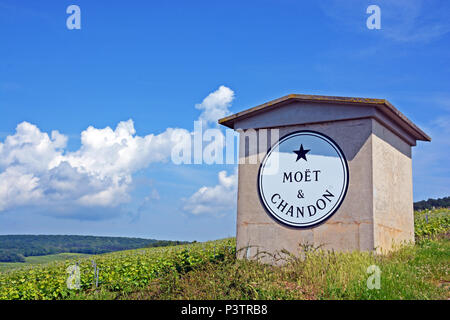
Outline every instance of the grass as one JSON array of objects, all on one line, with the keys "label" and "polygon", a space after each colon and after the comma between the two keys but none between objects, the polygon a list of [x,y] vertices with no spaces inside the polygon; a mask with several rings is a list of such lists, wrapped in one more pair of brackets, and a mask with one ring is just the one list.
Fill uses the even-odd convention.
[{"label": "grass", "polygon": [[[448,238],[434,240],[427,240],[415,246],[407,246],[387,256],[378,256],[368,253],[355,252],[348,253],[325,252],[320,250],[307,252],[304,260],[293,258],[286,266],[276,267],[262,264],[255,261],[236,260],[232,256],[220,263],[207,263],[184,275],[170,274],[156,280],[145,289],[131,293],[111,295],[107,298],[127,299],[285,299],[450,299],[448,285],[450,281],[449,273],[450,251],[450,242]],[[381,282],[380,289],[368,289],[367,284],[368,277],[367,268],[373,264],[381,269]],[[103,298],[100,294],[97,298]]]},{"label": "grass", "polygon": [[[91,256],[75,260],[55,261],[42,265],[32,265],[0,274],[0,300],[19,299],[27,300],[32,299],[69,299],[76,298],[80,295],[97,295],[99,291],[113,294],[129,292],[144,288],[152,281],[169,273],[183,274],[189,272],[196,266],[213,261],[222,261],[226,253],[234,256],[234,239],[224,239],[210,242],[169,247],[147,248],[135,250],[130,250]],[[76,282],[78,289],[69,289]]]},{"label": "grass", "polygon": [[448,232],[450,227],[450,209],[446,208],[440,208],[442,209],[428,210],[424,210],[419,212],[415,212],[415,235],[417,239],[429,238],[444,233]]},{"label": "grass", "polygon": [[58,254],[47,255],[41,256],[34,256],[26,257],[24,263],[16,262],[0,262],[0,272],[10,271],[18,268],[27,267],[33,265],[37,265],[46,264],[55,261],[61,261],[75,259],[89,256],[88,254],[74,253],[60,253]]},{"label": "grass", "polygon": [[[377,255],[365,252],[340,253],[323,251],[303,246],[304,259],[291,257],[289,262],[283,266],[272,266],[246,260],[236,260],[232,255],[220,263],[207,263],[184,275],[169,274],[153,282],[144,290],[107,297],[119,299],[295,299],[450,299],[450,232],[450,209],[439,209],[430,211],[415,212],[416,245],[403,245],[399,250],[386,255]],[[381,271],[380,278],[380,289],[369,289],[367,283],[369,276],[366,269],[374,264]]]},{"label": "grass", "polygon": [[[162,299],[166,300],[181,299],[196,300],[215,299],[323,299],[382,300],[415,299],[450,299],[450,286],[450,241],[449,224],[450,210],[441,209],[416,213],[416,245],[404,245],[396,251],[386,255],[378,255],[367,252],[340,253],[323,251],[306,246],[302,247],[304,259],[290,257],[289,262],[282,266],[273,266],[247,260],[236,260],[234,254],[225,254],[223,261],[211,261],[197,266],[188,272],[181,273],[169,272],[154,280],[144,288],[114,292],[102,289],[78,294],[74,299],[131,299],[135,300],[148,299],[155,300]],[[379,289],[369,289],[367,283],[369,278],[368,267],[373,265],[377,266],[381,272]]]},{"label": "grass", "polygon": [[[379,255],[369,252],[338,253],[302,246],[302,260],[291,255],[283,266],[273,266],[253,261],[236,259],[234,244],[232,239],[174,247],[145,249],[99,255],[80,260],[82,287],[78,290],[68,290],[65,286],[67,275],[65,270],[71,261],[60,261],[29,269],[22,268],[0,276],[0,298],[9,299],[150,299],[197,299],[371,299],[450,299],[450,228],[449,223],[450,209],[416,212],[416,244],[404,245],[388,255]],[[369,266],[377,266],[381,272],[379,289],[369,289],[367,283],[371,275],[368,271]],[[94,287],[91,260],[95,260],[100,269],[99,287]]]}]

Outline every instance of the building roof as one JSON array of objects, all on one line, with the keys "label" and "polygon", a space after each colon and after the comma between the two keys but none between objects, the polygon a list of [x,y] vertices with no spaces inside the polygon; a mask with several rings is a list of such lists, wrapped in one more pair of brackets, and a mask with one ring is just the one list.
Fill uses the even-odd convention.
[{"label": "building roof", "polygon": [[431,138],[396,108],[388,101],[384,99],[349,97],[326,96],[316,95],[290,94],[268,102],[223,118],[218,120],[219,124],[226,126],[230,128],[234,129],[234,123],[239,120],[251,117],[257,114],[268,111],[291,102],[302,102],[322,104],[339,104],[367,106],[372,106],[376,108],[396,123],[407,130],[408,132],[412,132],[415,139],[425,141],[431,141]]}]

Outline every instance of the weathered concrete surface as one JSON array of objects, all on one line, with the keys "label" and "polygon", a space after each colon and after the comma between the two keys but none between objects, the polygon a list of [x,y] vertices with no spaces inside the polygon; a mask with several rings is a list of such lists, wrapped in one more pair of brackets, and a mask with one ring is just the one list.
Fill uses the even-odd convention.
[{"label": "weathered concrete surface", "polygon": [[393,245],[414,241],[414,226],[412,188],[412,176],[411,147],[404,142],[386,128],[374,120],[372,126],[374,134],[372,142],[373,156],[373,164],[372,168],[374,179],[373,191],[374,193],[374,206],[373,210],[374,224],[374,241],[377,251],[387,251],[391,249]]},{"label": "weathered concrete surface", "polygon": [[416,145],[416,140],[431,141],[428,136],[385,100],[354,100],[347,98],[304,96],[300,95],[293,100],[288,96],[219,120],[223,124],[236,130],[243,129],[254,129],[258,134],[269,128],[278,128],[280,137],[299,130],[313,130],[331,137],[341,148],[347,160],[349,168],[349,186],[345,199],[333,216],[322,224],[308,229],[296,229],[280,223],[267,213],[259,197],[258,188],[258,172],[260,164],[270,145],[256,141],[247,145],[247,134],[240,134],[240,158],[238,184],[237,223],[237,246],[240,256],[252,257],[259,252],[267,252],[273,254],[285,250],[295,254],[299,252],[299,245],[310,245],[338,251],[350,251],[355,250],[385,252],[392,250],[396,244],[414,241],[411,147]]},{"label": "weathered concrete surface", "polygon": [[[299,244],[307,244],[324,248],[342,251],[359,250],[371,250],[375,247],[374,240],[373,197],[372,144],[373,140],[372,131],[372,119],[357,119],[322,124],[290,126],[280,127],[280,137],[297,130],[314,130],[330,136],[342,149],[347,159],[349,167],[349,186],[346,197],[338,211],[325,223],[310,229],[297,229],[280,224],[267,214],[260,200],[257,188],[258,173],[260,162],[256,164],[248,164],[251,151],[244,156],[246,164],[239,164],[238,189],[237,224],[237,245],[238,249],[250,246],[250,257],[258,251],[267,251],[273,253],[285,249],[293,253],[298,252]],[[262,154],[257,158],[262,159],[268,150],[259,150]],[[243,137],[239,144],[244,145]]]}]

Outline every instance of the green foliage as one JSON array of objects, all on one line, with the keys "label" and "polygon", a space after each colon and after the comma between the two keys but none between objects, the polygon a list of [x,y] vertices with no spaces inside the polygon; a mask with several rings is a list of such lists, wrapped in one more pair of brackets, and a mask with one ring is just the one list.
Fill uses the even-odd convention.
[{"label": "green foliage", "polygon": [[[0,299],[59,299],[76,298],[77,296],[102,290],[108,292],[126,292],[147,286],[153,280],[168,274],[184,274],[202,263],[223,261],[226,254],[234,255],[234,239],[227,239],[220,241],[194,244],[186,246],[179,246],[160,248],[150,248],[128,251],[123,251],[83,258],[77,261],[81,273],[80,282],[81,288],[78,290],[68,289],[66,283],[68,276],[67,269],[70,265],[74,265],[75,261],[68,261],[54,262],[46,265],[23,268],[0,274]],[[98,285],[99,289],[95,288],[94,262],[99,271]]]},{"label": "green foliage", "polygon": [[118,237],[77,236],[69,235],[0,235],[0,262],[26,262],[24,257],[33,256],[39,256],[48,255],[66,252],[71,253],[96,254],[147,247],[155,247],[185,244],[188,242],[149,239]]},{"label": "green foliage", "polygon": [[[450,297],[449,292],[443,285],[449,283],[450,242],[446,239],[425,241],[421,246],[408,245],[389,255],[378,255],[368,252],[359,252],[343,253],[324,251],[319,249],[303,252],[302,258],[291,257],[286,265],[274,266],[255,261],[226,259],[219,263],[205,263],[178,277],[171,275],[162,275],[159,279],[143,289],[132,293],[120,294],[114,297],[122,299],[191,299],[195,300],[248,299],[276,300],[281,299],[435,299],[446,299]],[[376,265],[381,271],[381,282],[380,289],[369,289],[367,285],[369,274],[367,270],[370,265]]]},{"label": "green foliage", "polygon": [[15,251],[9,250],[1,250],[0,248],[0,262],[9,262],[7,263],[16,262],[25,262],[25,257],[21,254]]},{"label": "green foliage", "polygon": [[420,242],[424,239],[428,239],[450,232],[450,209],[438,209],[436,210],[426,210],[418,212],[415,212],[415,233],[416,241]]},{"label": "green foliage", "polygon": [[[110,253],[69,261],[53,262],[47,265],[23,268],[0,274],[0,299],[446,299],[450,298],[449,285],[450,248],[449,233],[449,209],[415,212],[416,236],[416,245],[406,245],[387,255],[379,255],[372,252],[356,252],[342,253],[326,251],[309,246],[299,246],[300,256],[285,254],[283,265],[277,266],[268,265],[257,261],[237,260],[234,239],[161,248],[150,248]],[[81,288],[77,290],[67,289],[67,267],[76,263],[81,268]],[[368,267],[374,265],[381,269],[381,288],[372,290],[367,287]],[[99,271],[98,288],[95,284],[96,280],[93,266],[94,262]]]},{"label": "green foliage", "polygon": [[80,258],[84,256],[90,256],[86,254],[74,253],[61,253],[59,254],[40,256],[35,256],[25,257],[23,262],[17,263],[19,262],[0,262],[0,272],[4,272],[23,267],[28,266],[49,263],[55,261],[67,260],[72,259]]},{"label": "green foliage", "polygon": [[432,199],[424,200],[417,202],[414,203],[414,210],[418,210],[418,211],[427,209],[444,208],[450,208],[450,197],[443,197],[445,198]]}]

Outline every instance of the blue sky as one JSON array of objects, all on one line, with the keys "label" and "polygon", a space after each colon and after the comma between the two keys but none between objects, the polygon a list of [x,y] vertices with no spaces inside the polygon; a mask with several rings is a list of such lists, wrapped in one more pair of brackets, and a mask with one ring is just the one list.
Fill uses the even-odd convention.
[{"label": "blue sky", "polygon": [[[450,35],[450,2],[429,0],[379,1],[164,1],[10,1],[0,0],[0,138],[3,148],[0,166],[0,233],[83,234],[133,236],[164,239],[205,240],[231,236],[235,234],[235,165],[173,165],[167,155],[174,132],[192,132],[196,119],[239,111],[291,93],[357,96],[387,99],[432,137],[432,143],[419,142],[413,153],[414,200],[450,195],[449,147],[450,121]],[[111,147],[97,149],[98,143],[108,138],[125,140],[138,147],[122,152],[119,166],[114,160],[119,151]],[[81,30],[68,30],[66,7],[76,3],[81,9]],[[366,8],[373,3],[381,8],[381,30],[368,30]],[[95,162],[102,156],[110,161],[107,165]],[[71,164],[55,166],[63,158]],[[64,183],[69,181],[76,189],[70,190]],[[155,146],[156,136],[161,143]]]}]

